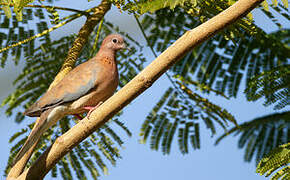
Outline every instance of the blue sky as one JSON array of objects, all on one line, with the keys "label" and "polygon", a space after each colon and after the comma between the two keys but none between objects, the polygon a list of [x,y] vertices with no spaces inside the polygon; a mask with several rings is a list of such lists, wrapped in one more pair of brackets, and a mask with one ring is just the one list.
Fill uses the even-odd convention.
[{"label": "blue sky", "polygon": [[[212,138],[209,131],[201,123],[201,149],[192,151],[187,155],[182,155],[175,144],[170,155],[163,156],[161,152],[151,151],[148,144],[139,144],[139,131],[144,118],[170,84],[166,77],[162,76],[154,85],[125,108],[123,116],[121,118],[133,133],[132,138],[124,138],[125,142],[124,147],[121,151],[122,159],[117,161],[117,166],[113,167],[109,166],[109,175],[103,176],[100,179],[109,180],[124,179],[131,180],[135,179],[144,180],[157,180],[161,179],[172,180],[180,179],[181,180],[189,179],[210,180],[257,180],[265,178],[256,174],[254,162],[246,164],[243,160],[244,151],[237,148],[237,137],[228,137],[217,146],[213,146],[216,136]],[[261,116],[273,113],[272,107],[264,107],[261,101],[253,103],[247,102],[243,94],[241,92],[237,99],[231,99],[231,102],[215,96],[208,96],[212,101],[225,108],[235,116],[240,123]],[[6,118],[3,107],[0,111],[0,141],[3,146],[0,150],[0,179],[4,179],[3,174],[11,145],[8,143],[8,139],[18,130],[22,127],[34,121],[34,118],[27,118],[22,124],[16,124],[13,117]],[[127,32],[144,44],[145,43],[139,31],[133,18],[119,12],[116,8],[113,8],[106,16],[110,21],[119,25],[121,30]],[[22,65],[16,66],[10,61],[4,69],[0,69],[0,102],[13,90],[12,82],[20,72]],[[77,32],[85,19],[83,18],[51,33],[56,39],[64,35]],[[79,9],[86,9],[92,6],[98,1],[93,1],[89,3],[86,1],[76,1],[72,3],[68,0],[63,0],[57,3],[58,6],[68,6]],[[257,23],[268,32],[272,31],[276,29],[270,21],[266,21],[258,11],[254,11],[254,16]],[[144,52],[148,58],[149,62],[155,58],[146,47]],[[221,134],[224,132],[220,129],[217,133]],[[46,179],[52,179],[48,173]]]}]

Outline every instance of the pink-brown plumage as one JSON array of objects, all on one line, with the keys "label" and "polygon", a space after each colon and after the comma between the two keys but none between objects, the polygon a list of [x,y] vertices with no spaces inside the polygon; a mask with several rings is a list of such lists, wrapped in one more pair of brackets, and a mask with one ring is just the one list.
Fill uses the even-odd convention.
[{"label": "pink-brown plumage", "polygon": [[67,115],[83,113],[88,111],[86,107],[93,107],[104,101],[112,96],[118,85],[118,73],[115,55],[118,50],[125,48],[125,44],[123,38],[117,34],[113,34],[106,37],[103,41],[99,51],[96,56],[86,62],[81,64],[68,73],[60,82],[48,91],[36,102],[24,112],[24,114],[32,117],[41,116],[37,128],[36,126],[29,136],[27,140],[15,158],[14,162],[17,162],[30,148],[35,143],[37,143],[42,134],[50,127],[55,124],[58,120]]}]

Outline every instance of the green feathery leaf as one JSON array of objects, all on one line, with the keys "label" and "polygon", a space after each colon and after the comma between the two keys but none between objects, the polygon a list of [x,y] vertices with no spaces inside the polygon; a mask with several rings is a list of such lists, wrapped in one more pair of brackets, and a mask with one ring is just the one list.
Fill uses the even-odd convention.
[{"label": "green feathery leaf", "polygon": [[[286,180],[290,178],[290,165],[289,167],[290,161],[290,144],[289,142],[286,144],[284,144],[274,149],[268,154],[262,158],[257,167],[256,172],[260,174],[260,175],[264,175],[264,173],[266,177],[270,176],[272,174],[271,180],[276,180],[280,179],[282,180]],[[275,173],[273,172],[276,171]]]},{"label": "green feathery leaf", "polygon": [[183,84],[179,82],[177,82],[183,93],[178,92],[177,89],[169,88],[160,99],[159,101],[146,118],[141,128],[140,136],[142,136],[140,143],[145,143],[150,136],[150,147],[154,150],[158,150],[160,146],[163,154],[169,154],[174,137],[177,132],[178,136],[177,138],[178,144],[181,153],[185,154],[189,152],[188,144],[190,143],[193,149],[197,149],[200,148],[200,135],[199,124],[201,120],[207,125],[205,126],[211,130],[212,135],[216,133],[215,123],[219,124],[225,131],[229,121],[237,125],[235,118],[224,109],[212,103],[207,99],[193,92]]},{"label": "green feathery leaf", "polygon": [[263,72],[261,74],[257,75],[250,79],[248,86],[245,92],[249,101],[255,101],[263,97],[265,97],[266,101],[264,104],[266,106],[276,103],[275,107],[273,108],[278,110],[283,108],[290,104],[290,65],[285,65],[283,66],[279,66],[269,71]]},{"label": "green feathery leaf", "polygon": [[[252,35],[243,30],[240,30],[241,37],[237,37],[234,42],[225,39],[223,35],[217,35],[195,48],[192,52],[187,54],[182,60],[171,69],[172,73],[188,81],[196,78],[198,83],[206,86],[230,97],[236,97],[239,91],[243,79],[246,79],[246,86],[252,77],[259,74],[264,71],[267,71],[279,66],[287,64],[290,56],[290,50],[288,45],[289,41],[289,30],[280,30],[273,33],[267,34],[257,27],[257,34]],[[147,15],[143,18],[142,26],[148,32],[148,40],[151,47],[160,52],[164,51],[166,48],[187,30],[196,26],[201,23],[194,18],[190,18],[187,14],[180,10],[173,12],[166,10],[160,10],[155,13],[155,16]]]},{"label": "green feathery leaf", "polygon": [[251,121],[242,124],[237,127],[231,129],[226,133],[221,136],[216,140],[216,145],[223,139],[231,134],[240,135],[238,143],[238,148],[244,148],[245,150],[244,160],[248,162],[252,160],[254,155],[256,154],[256,163],[258,163],[263,156],[267,154],[273,149],[277,147],[282,144],[290,142],[290,118],[289,120],[290,115],[290,111],[281,113],[277,113],[255,119]]}]

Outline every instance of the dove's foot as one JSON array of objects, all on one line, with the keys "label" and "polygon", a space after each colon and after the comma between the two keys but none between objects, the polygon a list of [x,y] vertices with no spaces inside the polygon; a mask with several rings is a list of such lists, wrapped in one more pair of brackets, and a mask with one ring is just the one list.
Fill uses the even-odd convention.
[{"label": "dove's foot", "polygon": [[79,114],[73,114],[77,119],[82,120],[84,118]]},{"label": "dove's foot", "polygon": [[89,119],[92,112],[93,111],[99,107],[103,102],[102,101],[98,103],[95,107],[89,106],[82,107],[85,109],[90,111],[88,113],[87,116],[88,120]]}]

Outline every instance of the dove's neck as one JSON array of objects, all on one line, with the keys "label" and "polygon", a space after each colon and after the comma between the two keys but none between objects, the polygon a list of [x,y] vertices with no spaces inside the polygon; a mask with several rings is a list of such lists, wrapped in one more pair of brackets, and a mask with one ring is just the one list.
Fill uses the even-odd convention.
[{"label": "dove's neck", "polygon": [[107,59],[113,62],[115,62],[115,54],[116,54],[114,50],[110,49],[107,49],[103,48],[101,49],[100,49],[96,56],[101,58],[102,59]]}]

